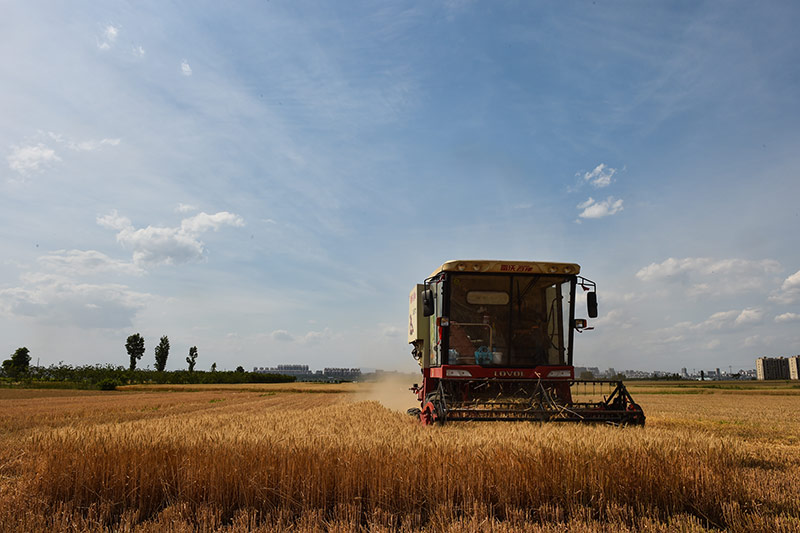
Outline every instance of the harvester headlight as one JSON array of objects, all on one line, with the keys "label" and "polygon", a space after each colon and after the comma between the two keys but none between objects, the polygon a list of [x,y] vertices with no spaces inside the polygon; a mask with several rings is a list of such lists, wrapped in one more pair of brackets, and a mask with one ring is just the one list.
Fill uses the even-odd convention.
[{"label": "harvester headlight", "polygon": [[447,369],[446,372],[446,376],[449,377],[472,377],[471,373],[469,371],[461,369]]},{"label": "harvester headlight", "polygon": [[459,271],[461,271],[465,270],[466,266],[462,263],[459,263],[457,267]]},{"label": "harvester headlight", "polygon": [[570,377],[570,371],[568,370],[553,370],[548,373],[547,377],[550,378],[566,378]]}]

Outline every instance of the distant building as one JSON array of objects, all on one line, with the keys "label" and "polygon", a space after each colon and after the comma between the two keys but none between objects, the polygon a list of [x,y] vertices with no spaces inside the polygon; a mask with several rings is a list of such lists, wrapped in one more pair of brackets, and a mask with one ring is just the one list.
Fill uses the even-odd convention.
[{"label": "distant building", "polygon": [[361,377],[361,368],[325,368],[323,373],[327,377],[335,379],[355,380]]},{"label": "distant building", "polygon": [[789,375],[790,379],[795,380],[800,379],[800,355],[796,355],[788,358],[789,371]]},{"label": "distant building", "polygon": [[783,357],[761,357],[756,360],[756,364],[757,380],[772,380],[789,379],[790,377],[789,360]]},{"label": "distant building", "polygon": [[745,370],[741,370],[739,371],[740,375],[740,379],[748,379],[753,380],[757,378],[757,373],[755,369],[749,369]]},{"label": "distant building", "polygon": [[293,376],[299,381],[326,381],[357,380],[362,377],[361,368],[326,368],[324,370],[311,370],[308,365],[288,364],[283,364],[276,367],[254,367],[253,372],[279,374]]},{"label": "distant building", "polygon": [[267,367],[255,367],[254,372],[278,374],[300,377],[312,374],[308,365],[277,365],[277,367],[265,368]]}]

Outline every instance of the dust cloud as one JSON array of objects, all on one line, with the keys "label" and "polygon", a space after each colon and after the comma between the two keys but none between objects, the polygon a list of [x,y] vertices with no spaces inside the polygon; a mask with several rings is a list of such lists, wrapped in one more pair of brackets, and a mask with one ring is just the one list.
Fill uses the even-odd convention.
[{"label": "dust cloud", "polygon": [[356,396],[356,401],[377,401],[385,407],[392,410],[403,412],[412,407],[420,407],[416,397],[409,389],[414,383],[421,384],[422,374],[392,373],[385,373],[378,380],[364,382]]}]

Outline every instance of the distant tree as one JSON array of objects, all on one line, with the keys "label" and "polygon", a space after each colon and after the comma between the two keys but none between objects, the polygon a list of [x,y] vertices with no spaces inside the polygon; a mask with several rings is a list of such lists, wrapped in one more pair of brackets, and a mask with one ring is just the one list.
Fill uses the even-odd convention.
[{"label": "distant tree", "polygon": [[217,365],[215,361],[211,366],[211,372],[216,372]]},{"label": "distant tree", "polygon": [[198,347],[194,346],[189,349],[189,355],[186,359],[186,361],[189,365],[189,372],[193,372],[195,366],[198,353],[197,352],[197,348]]},{"label": "distant tree", "polygon": [[143,355],[145,351],[144,338],[138,333],[128,336],[126,343],[126,350],[130,358],[130,371],[135,370],[137,362]]},{"label": "distant tree", "polygon": [[236,368],[236,372],[240,372],[241,373],[245,372],[244,368],[241,366],[237,366]]},{"label": "distant tree", "polygon": [[595,377],[593,373],[589,371],[582,371],[580,374],[579,378],[582,380],[590,380],[595,378],[593,377]]},{"label": "distant tree", "polygon": [[14,378],[27,372],[28,370],[31,358],[27,347],[20,347],[12,354],[11,358],[3,361],[2,365],[5,375]]},{"label": "distant tree", "polygon": [[161,336],[159,345],[155,349],[155,369],[160,372],[163,372],[165,368],[169,353],[170,344],[167,336]]}]

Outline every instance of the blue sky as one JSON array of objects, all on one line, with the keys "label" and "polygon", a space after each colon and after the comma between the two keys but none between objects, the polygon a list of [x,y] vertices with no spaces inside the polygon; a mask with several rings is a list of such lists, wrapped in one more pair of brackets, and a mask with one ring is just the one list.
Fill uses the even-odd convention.
[{"label": "blue sky", "polygon": [[800,37],[800,8],[794,2],[573,2],[317,2],[273,0],[222,5],[216,2],[8,2],[0,24],[0,244],[0,354],[25,345],[42,364],[128,363],[123,342],[134,331],[145,336],[149,364],[159,336],[169,335],[172,347],[168,368],[182,368],[189,346],[198,345],[198,367],[270,366],[284,363],[414,370],[405,337],[407,291],[444,261],[463,257],[576,262],[598,283],[601,317],[577,341],[576,364],[621,369],[750,368],[757,356],[800,354],[800,175]]}]

